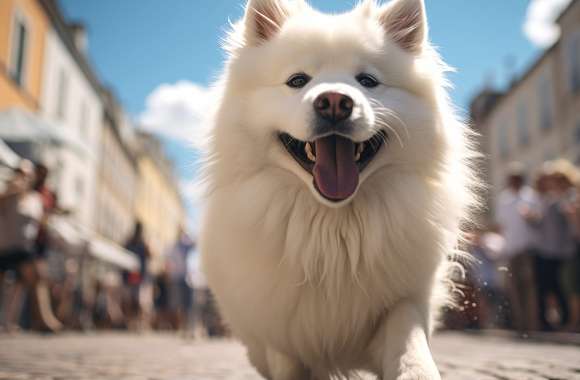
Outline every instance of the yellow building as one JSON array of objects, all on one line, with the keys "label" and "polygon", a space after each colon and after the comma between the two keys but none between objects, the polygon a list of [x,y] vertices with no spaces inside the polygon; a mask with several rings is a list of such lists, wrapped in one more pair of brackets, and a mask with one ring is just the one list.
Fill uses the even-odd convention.
[{"label": "yellow building", "polygon": [[138,138],[139,151],[137,161],[139,180],[137,195],[135,206],[137,220],[143,224],[146,240],[154,257],[159,257],[164,254],[173,246],[178,236],[179,228],[183,226],[185,218],[184,208],[173,171],[172,166],[163,153],[160,142],[153,136],[139,131]]},{"label": "yellow building", "polygon": [[0,110],[14,106],[19,106],[32,111],[37,111],[39,107],[39,100],[42,89],[42,77],[45,46],[45,37],[49,28],[49,21],[41,6],[37,0],[0,0]]},{"label": "yellow building", "polygon": [[124,245],[133,231],[135,220],[135,212],[134,205],[138,182],[138,172],[134,153],[132,149],[132,144],[134,139],[133,128],[128,117],[124,112],[111,91],[105,90],[102,97],[106,100],[101,134],[96,197],[95,220],[94,228],[98,234],[120,245]]}]

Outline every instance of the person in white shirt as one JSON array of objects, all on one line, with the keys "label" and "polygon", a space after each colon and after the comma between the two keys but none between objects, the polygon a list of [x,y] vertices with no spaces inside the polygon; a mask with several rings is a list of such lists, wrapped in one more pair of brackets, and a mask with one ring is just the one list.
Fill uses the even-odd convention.
[{"label": "person in white shirt", "polygon": [[537,329],[537,305],[535,293],[534,264],[534,258],[537,251],[539,235],[535,229],[532,221],[535,215],[541,214],[541,202],[536,192],[531,188],[525,185],[525,178],[520,165],[512,164],[507,179],[507,187],[499,196],[495,209],[496,221],[499,229],[505,240],[502,255],[507,264],[508,273],[507,290],[510,301],[511,318],[513,327],[522,333]]}]

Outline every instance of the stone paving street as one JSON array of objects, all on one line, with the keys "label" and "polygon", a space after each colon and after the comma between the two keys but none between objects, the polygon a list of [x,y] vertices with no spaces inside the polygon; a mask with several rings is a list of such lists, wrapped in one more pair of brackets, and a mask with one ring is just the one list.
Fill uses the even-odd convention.
[{"label": "stone paving street", "polygon": [[[142,336],[105,333],[106,334],[82,335],[67,334],[59,336],[19,335],[9,336],[0,334],[0,380],[197,380],[260,380],[258,376],[248,364],[241,346],[234,342],[226,340],[209,341],[205,340],[189,341],[169,335],[146,334]],[[511,340],[504,338],[446,333],[435,336],[433,344],[436,358],[444,378],[449,380],[528,379],[580,379],[580,347]]]}]

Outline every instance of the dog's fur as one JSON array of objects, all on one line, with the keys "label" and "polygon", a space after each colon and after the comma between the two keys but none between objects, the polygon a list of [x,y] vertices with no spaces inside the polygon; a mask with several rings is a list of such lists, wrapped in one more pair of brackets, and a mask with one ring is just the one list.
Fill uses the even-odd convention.
[{"label": "dog's fur", "polygon": [[[470,152],[465,126],[456,117],[446,94],[445,66],[428,42],[423,0],[396,0],[383,6],[367,0],[347,14],[322,15],[301,0],[249,0],[243,21],[234,24],[225,46],[229,56],[221,82],[218,108],[213,119],[205,166],[206,207],[201,236],[201,247],[205,272],[227,324],[247,347],[250,360],[262,375],[271,380],[328,379],[332,376],[348,376],[358,369],[369,370],[384,379],[439,379],[428,345],[436,308],[444,301],[448,257],[455,251],[461,224],[473,199],[470,190],[471,173],[468,163]],[[362,173],[356,194],[341,202],[329,202],[312,186],[312,176],[299,166],[276,138],[280,131],[306,141],[312,134],[313,98],[327,90],[344,92],[355,99],[353,141],[367,140],[379,129],[387,130],[388,142]],[[284,83],[291,74],[304,71],[313,78],[303,89],[288,88]],[[361,70],[373,73],[382,84],[372,89],[363,88],[354,78]]]}]

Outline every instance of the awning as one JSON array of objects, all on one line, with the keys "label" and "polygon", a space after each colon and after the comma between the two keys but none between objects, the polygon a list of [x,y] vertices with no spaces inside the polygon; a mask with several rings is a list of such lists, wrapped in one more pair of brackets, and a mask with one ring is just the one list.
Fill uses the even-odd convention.
[{"label": "awning", "polygon": [[66,216],[55,215],[50,217],[48,223],[48,229],[52,244],[59,248],[66,253],[79,253],[85,247],[87,240],[87,236],[77,225],[72,223]]},{"label": "awning", "polygon": [[57,247],[63,252],[70,254],[80,253],[86,249],[89,255],[100,261],[122,269],[130,270],[130,271],[139,269],[139,262],[136,256],[132,253],[113,242],[97,236],[76,224],[65,216],[52,216],[49,220],[48,227],[52,242]]},{"label": "awning", "polygon": [[55,146],[70,149],[76,153],[83,156],[89,154],[89,150],[87,146],[67,132],[65,127],[48,121],[29,111],[21,108],[14,107],[0,112],[0,139],[10,143],[27,143],[51,147]]},{"label": "awning", "polygon": [[136,256],[132,253],[118,245],[112,242],[99,237],[93,237],[89,243],[89,253],[96,258],[123,269],[132,271],[134,270],[138,270],[139,266],[139,262]]},{"label": "awning", "polygon": [[20,161],[20,157],[15,153],[6,145],[2,139],[0,139],[0,165],[12,168],[16,168]]}]

